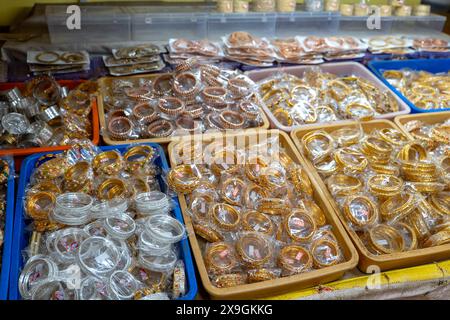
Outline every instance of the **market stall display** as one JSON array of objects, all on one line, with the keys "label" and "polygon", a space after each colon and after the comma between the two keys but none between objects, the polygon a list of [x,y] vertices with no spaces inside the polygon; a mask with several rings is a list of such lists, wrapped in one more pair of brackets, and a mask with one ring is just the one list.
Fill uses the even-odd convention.
[{"label": "market stall display", "polygon": [[14,162],[12,158],[1,158],[0,161],[0,300],[6,300],[8,296],[9,277],[12,240],[12,235],[14,208]]},{"label": "market stall display", "polygon": [[418,60],[394,61],[373,61],[369,63],[369,68],[399,96],[404,101],[408,104],[413,112],[432,112],[449,110],[449,83],[450,59],[416,59]]},{"label": "market stall display", "polygon": [[219,131],[258,128],[268,128],[268,121],[260,107],[260,102],[255,94],[254,83],[238,71],[227,70],[211,65],[198,64],[196,60],[192,58],[178,65],[174,73],[145,77],[133,77],[116,79],[102,78],[100,85],[100,120],[103,132],[104,141],[108,144],[117,144],[138,141],[167,142],[177,136],[187,135],[213,131]]},{"label": "market stall display", "polygon": [[45,151],[66,149],[75,139],[90,138],[94,143],[98,143],[99,138],[98,131],[98,116],[96,106],[93,102],[92,96],[97,92],[97,83],[90,81],[56,81],[50,76],[35,77],[24,83],[8,83],[0,85],[1,95],[0,107],[1,117],[1,146],[0,155],[25,155]]},{"label": "market stall display", "polygon": [[89,53],[86,51],[75,52],[65,51],[27,51],[27,62],[30,70],[34,75],[57,74],[76,73],[74,72],[86,71],[90,69],[90,60]]},{"label": "market stall display", "polygon": [[266,69],[248,72],[248,76],[258,84],[263,107],[271,122],[272,126],[289,132],[300,125],[310,125],[316,123],[326,123],[350,119],[368,120],[374,118],[392,118],[397,115],[409,113],[409,108],[380,81],[361,65],[353,62],[345,62],[341,63],[331,63],[313,68],[306,66]]},{"label": "market stall display", "polygon": [[447,155],[443,152],[429,153],[418,140],[411,140],[390,122],[381,120],[363,123],[352,122],[345,124],[294,130],[292,135],[298,146],[309,160],[309,168],[314,171],[323,187],[332,198],[331,204],[340,211],[340,217],[354,241],[361,255],[359,267],[363,272],[368,272],[368,267],[375,265],[384,270],[420,264],[449,257],[450,235],[448,231],[448,211],[449,205]]},{"label": "market stall display", "polygon": [[13,283],[10,289],[10,299],[81,300],[178,299],[192,299],[196,293],[196,283],[185,232],[177,201],[166,196],[166,187],[160,177],[161,171],[168,169],[161,146],[149,144],[116,147],[98,148],[84,140],[63,153],[34,155],[26,159],[22,166],[18,194],[11,276]]},{"label": "market stall display", "polygon": [[301,158],[285,133],[276,130],[256,133],[208,136],[200,141],[186,138],[168,145],[172,167],[167,176],[167,181],[171,189],[178,194],[196,260],[204,287],[213,298],[253,298],[291,289],[305,287],[339,278],[343,273],[357,265],[354,250],[340,224],[306,169]]}]

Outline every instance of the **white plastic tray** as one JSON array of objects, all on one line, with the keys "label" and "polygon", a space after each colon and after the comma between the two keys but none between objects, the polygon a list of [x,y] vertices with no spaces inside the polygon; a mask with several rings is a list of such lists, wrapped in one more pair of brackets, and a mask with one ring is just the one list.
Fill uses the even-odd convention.
[{"label": "white plastic tray", "polygon": [[[361,64],[354,62],[340,62],[338,63],[328,63],[318,66],[325,72],[335,74],[339,76],[354,75],[369,80],[378,88],[384,91],[387,90],[395,97],[399,105],[399,111],[397,112],[383,114],[375,117],[375,119],[392,119],[397,116],[401,115],[410,114],[410,107],[402,101],[398,96],[364,66]],[[272,68],[250,71],[246,73],[253,81],[258,82],[278,72],[285,72],[302,78],[304,72],[314,67],[312,66],[292,66],[294,67]],[[270,122],[271,128],[275,128],[286,132],[290,132],[299,127],[299,125],[291,126],[284,126],[276,119],[268,107],[262,101],[262,107]],[[306,124],[300,126],[302,127],[318,125],[315,123],[310,125]],[[332,123],[347,121],[349,119],[343,119]]]}]

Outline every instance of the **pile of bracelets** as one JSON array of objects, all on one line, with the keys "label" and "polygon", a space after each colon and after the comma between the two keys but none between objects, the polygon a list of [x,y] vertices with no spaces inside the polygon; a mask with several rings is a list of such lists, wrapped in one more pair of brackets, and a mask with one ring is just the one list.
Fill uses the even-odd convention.
[{"label": "pile of bracelets", "polygon": [[186,280],[184,263],[179,257],[178,242],[185,237],[184,224],[171,216],[171,201],[166,194],[160,191],[159,168],[154,163],[158,156],[157,151],[149,145],[133,145],[122,153],[116,150],[100,151],[86,140],[79,142],[69,150],[59,155],[42,157],[33,175],[24,200],[25,212],[32,222],[28,228],[32,229],[29,246],[26,250],[25,263],[19,279],[19,292],[24,299],[41,300],[90,300],[175,299],[186,294]]},{"label": "pile of bracelets", "polygon": [[263,123],[259,101],[254,92],[254,83],[247,77],[234,71],[224,70],[212,65],[198,65],[195,59],[188,59],[176,67],[176,71],[171,74],[162,74],[152,79],[146,78],[134,78],[113,80],[111,87],[104,87],[104,103],[106,112],[106,135],[115,140],[123,140],[143,138],[162,138],[177,135],[188,135],[194,133],[201,133],[207,130],[218,131],[259,127]]},{"label": "pile of bracelets", "polygon": [[27,81],[23,90],[20,90],[16,87],[4,92],[0,99],[0,115],[1,121],[0,130],[1,134],[0,143],[0,149],[25,148],[67,145],[77,139],[89,138],[92,134],[92,125],[89,115],[91,111],[91,95],[97,91],[97,84],[91,81],[83,82],[76,88],[71,90],[67,87],[62,86],[50,76],[39,76]]},{"label": "pile of bracelets", "polygon": [[430,154],[420,140],[411,141],[395,128],[387,128],[366,133],[358,126],[347,126],[329,133],[322,130],[310,131],[302,137],[303,151],[323,179],[334,199],[340,208],[342,216],[349,226],[358,236],[372,254],[378,255],[402,252],[450,243],[450,231],[449,154],[437,151]]},{"label": "pile of bracelets", "polygon": [[[188,212],[192,216],[193,227],[198,239],[206,243],[203,257],[205,265],[213,285],[219,288],[229,287],[275,279],[329,267],[340,263],[345,260],[341,247],[324,213],[314,200],[314,188],[305,170],[290,157],[284,149],[279,150],[278,137],[262,141],[248,149],[238,146],[223,146],[218,141],[193,143],[179,142],[172,151],[179,165],[172,168],[167,177],[170,188],[180,195],[187,196]],[[197,150],[204,150],[203,154]]]},{"label": "pile of bracelets", "polygon": [[406,122],[403,126],[406,131],[415,139],[421,141],[426,148],[431,152],[438,155],[442,155],[443,154],[449,156],[450,154],[450,120],[448,117],[443,122],[431,124],[425,122],[420,120],[414,120]]},{"label": "pile of bracelets", "polygon": [[313,68],[304,73],[301,78],[283,72],[259,82],[259,92],[263,101],[270,110],[275,118],[284,126],[295,126],[305,124],[322,123],[345,119],[369,120],[378,115],[399,111],[399,107],[395,97],[388,91],[382,91],[368,80],[355,76],[339,77],[333,74],[323,72],[318,68]]},{"label": "pile of bracelets", "polygon": [[7,184],[10,172],[10,168],[8,162],[0,158],[0,271],[1,269],[3,253],[3,245],[5,233],[6,208],[6,202]]},{"label": "pile of bracelets", "polygon": [[426,110],[450,108],[450,73],[443,73],[435,74],[423,71],[414,71],[405,69],[403,70],[387,70],[383,72],[383,77],[418,108]]}]

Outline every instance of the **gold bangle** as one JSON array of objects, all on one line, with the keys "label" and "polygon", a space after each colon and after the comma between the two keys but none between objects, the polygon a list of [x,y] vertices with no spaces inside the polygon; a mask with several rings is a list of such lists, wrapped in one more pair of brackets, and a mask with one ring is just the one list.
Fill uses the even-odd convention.
[{"label": "gold bangle", "polygon": [[[305,152],[312,161],[315,162],[323,158],[332,152],[333,148],[334,140],[329,134],[324,131],[319,130],[317,131],[312,131],[304,135],[301,140],[304,147]],[[320,141],[320,151],[314,150],[313,145],[317,146]]]},{"label": "gold bangle", "polygon": [[[408,248],[407,244],[405,240],[405,251],[409,251],[417,249],[418,245],[418,241],[416,233],[413,228],[408,225],[408,224],[403,222],[399,222],[394,226],[399,230],[402,235],[404,239],[409,237],[410,241]],[[409,235],[404,235],[406,233]]]},{"label": "gold bangle", "polygon": [[142,145],[138,145],[140,146],[135,146],[131,148],[124,154],[123,159],[125,162],[125,170],[131,173],[137,172],[138,170],[143,169],[146,164],[148,164],[149,160],[152,159],[155,153],[154,149],[150,146]]},{"label": "gold bangle", "polygon": [[127,189],[124,182],[120,179],[114,178],[110,178],[112,179],[108,179],[101,183],[98,187],[97,195],[99,199],[104,200],[110,200],[119,197],[126,197],[127,193]]},{"label": "gold bangle", "polygon": [[399,151],[398,158],[399,160],[410,161],[423,161],[427,159],[427,153],[424,147],[423,147],[419,144],[416,142],[411,142],[407,144]]},{"label": "gold bangle", "polygon": [[92,162],[92,165],[94,169],[94,172],[98,175],[102,174],[106,175],[111,176],[118,174],[122,169],[123,165],[123,161],[121,155],[116,151],[112,150],[110,151],[106,151],[99,154],[95,156]]},{"label": "gold bangle", "polygon": [[[210,209],[210,215],[214,223],[220,228],[227,231],[234,231],[238,229],[240,225],[241,219],[240,213],[233,207],[231,205],[223,203],[218,203],[213,205]],[[224,216],[227,215],[227,218]]]},{"label": "gold bangle", "polygon": [[248,211],[243,215],[242,222],[242,226],[244,230],[249,231],[260,232],[271,236],[274,232],[274,225],[271,219],[267,216],[257,211]]},{"label": "gold bangle", "polygon": [[240,258],[241,262],[248,268],[259,268],[266,264],[272,256],[272,248],[267,238],[256,232],[250,232],[240,237],[236,244],[236,249],[237,253]]},{"label": "gold bangle", "polygon": [[448,244],[450,243],[450,230],[444,230],[436,233],[432,235],[424,242],[423,246],[426,247],[437,246],[441,245]]},{"label": "gold bangle", "polygon": [[63,176],[65,172],[69,165],[66,159],[58,158],[53,158],[41,164],[37,169],[36,173],[36,177],[40,180],[55,180],[58,178]]},{"label": "gold bangle", "polygon": [[375,172],[378,174],[382,174],[398,176],[400,173],[399,168],[396,166],[371,162],[370,164],[370,168]]},{"label": "gold bangle", "polygon": [[80,161],[68,169],[64,175],[65,179],[64,184],[66,190],[72,192],[76,192],[80,190],[87,182],[89,178],[88,173],[89,175],[90,164],[86,161]]},{"label": "gold bangle", "polygon": [[222,241],[224,240],[222,235],[220,233],[213,229],[203,224],[199,223],[193,223],[193,227],[196,234],[208,242],[213,243],[217,242]]},{"label": "gold bangle", "polygon": [[426,85],[422,85],[418,84],[420,85],[414,85],[411,89],[412,93],[422,96],[433,96],[437,94],[437,90],[434,88],[430,86]]},{"label": "gold bangle", "polygon": [[350,87],[345,84],[341,79],[334,79],[336,80],[329,81],[327,85],[333,98],[338,101],[342,101],[349,93],[351,91]]},{"label": "gold bangle", "polygon": [[261,174],[260,185],[262,186],[269,190],[275,190],[282,187],[285,183],[286,178],[285,177],[282,168],[269,167],[268,166],[262,175]]},{"label": "gold bangle", "polygon": [[173,83],[173,90],[176,95],[183,98],[187,100],[193,99],[198,92],[199,92],[200,88],[198,81],[194,74],[188,72],[184,72],[186,73],[181,73],[175,76]]},{"label": "gold bangle", "polygon": [[282,215],[288,212],[289,208],[285,200],[277,198],[264,198],[259,201],[257,206],[257,210],[260,212],[265,213],[271,215]]},{"label": "gold bangle", "polygon": [[306,172],[303,168],[299,167],[292,169],[289,172],[296,191],[300,194],[305,194],[311,197],[312,197],[314,191],[313,190],[312,184]]},{"label": "gold bangle", "polygon": [[163,74],[155,78],[155,79],[152,84],[152,91],[155,95],[160,96],[167,95],[171,93],[172,91],[172,87],[173,79],[172,74]]},{"label": "gold bangle", "polygon": [[289,215],[284,218],[284,227],[289,237],[295,242],[307,242],[312,238],[315,233],[317,228],[314,219],[308,214],[304,210],[295,209]]},{"label": "gold bangle", "polygon": [[298,121],[296,122],[298,123],[302,123],[309,124],[317,122],[317,113],[315,107],[310,104],[310,103],[303,101],[302,106],[302,112],[297,113],[296,110],[292,110],[294,120]]},{"label": "gold bangle", "polygon": [[375,115],[375,113],[372,107],[370,106],[359,103],[351,103],[347,105],[345,109],[345,113],[352,119],[357,119],[361,121],[367,121],[372,119]]},{"label": "gold bangle", "polygon": [[289,245],[282,248],[279,254],[278,259],[278,264],[280,268],[284,271],[289,273],[296,274],[309,270],[313,265],[313,260],[309,251],[301,246],[297,245]]},{"label": "gold bangle", "polygon": [[367,136],[367,137],[363,139],[362,146],[362,151],[367,155],[374,155],[379,156],[377,155],[385,156],[389,157],[391,153],[393,150],[392,146],[387,142],[384,140],[380,138],[372,136]]},{"label": "gold bangle", "polygon": [[371,193],[379,197],[385,198],[386,197],[392,197],[398,195],[402,191],[403,185],[403,180],[395,176],[382,174],[378,174],[369,178],[367,185]]},{"label": "gold bangle", "polygon": [[285,109],[279,108],[278,108],[273,111],[273,116],[284,126],[289,126],[289,127],[293,125],[293,120],[289,113]]},{"label": "gold bangle", "polygon": [[274,270],[272,270],[263,268],[261,269],[257,269],[249,270],[247,271],[248,283],[253,283],[266,281],[275,279],[279,277],[279,274]]},{"label": "gold bangle", "polygon": [[[404,251],[405,247],[404,240],[402,236],[398,230],[388,225],[380,224],[375,226],[369,230],[368,241],[369,245],[379,254],[389,254]],[[379,243],[388,243],[388,246],[385,246]]]},{"label": "gold bangle", "polygon": [[198,185],[200,181],[199,175],[194,171],[193,166],[189,165],[180,165],[172,169],[171,169],[168,175],[167,180],[168,185],[177,193],[187,194],[191,193]]},{"label": "gold bangle", "polygon": [[260,157],[256,157],[252,159],[251,159],[246,163],[244,168],[245,172],[247,178],[256,183],[260,183],[261,179],[261,175],[262,169],[267,168],[268,164]]},{"label": "gold bangle", "polygon": [[145,193],[150,191],[150,188],[148,184],[143,178],[137,177],[133,177],[130,181],[130,185],[132,189],[132,193],[136,195],[141,193]]},{"label": "gold bangle", "polygon": [[208,273],[218,275],[227,273],[231,272],[233,268],[237,267],[237,261],[235,253],[232,246],[226,243],[222,242],[216,242],[206,249],[205,256],[205,265]]},{"label": "gold bangle", "polygon": [[391,222],[394,221],[400,221],[415,209],[415,198],[413,194],[409,193],[404,195],[399,195],[389,198],[383,202],[380,206],[381,215],[385,221]]},{"label": "gold bangle", "polygon": [[348,147],[345,147],[340,149],[334,153],[334,158],[338,166],[342,169],[346,168],[358,172],[363,172],[368,165],[368,161],[365,155],[356,150],[352,149]]},{"label": "gold bangle", "polygon": [[405,220],[408,224],[414,231],[419,241],[423,241],[425,239],[430,235],[430,231],[427,224],[424,219],[421,212],[419,210],[415,209],[414,211],[405,218]]},{"label": "gold bangle", "polygon": [[32,187],[30,191],[43,191],[52,193],[56,194],[60,194],[61,192],[61,188],[52,180],[43,180],[41,181]]},{"label": "gold bangle", "polygon": [[[219,176],[224,173],[227,174],[232,174],[238,171],[240,168],[239,164],[240,160],[237,153],[233,151],[222,150],[215,153],[212,158],[211,169],[215,174]],[[230,154],[231,156],[234,159],[230,159]]]},{"label": "gold bangle", "polygon": [[201,94],[203,101],[207,103],[208,104],[213,105],[217,103],[222,104],[223,104],[227,93],[227,91],[225,88],[218,86],[219,87],[212,86],[214,87],[208,87],[204,88]]},{"label": "gold bangle", "polygon": [[[318,268],[322,268],[331,266],[336,265],[339,261],[341,255],[340,250],[336,242],[321,238],[316,240],[313,244],[311,250],[313,261],[314,266]],[[326,257],[324,260],[322,256]]]},{"label": "gold bangle", "polygon": [[56,198],[54,194],[50,192],[41,191],[30,195],[27,200],[26,206],[28,215],[35,220],[48,220],[49,215],[54,208],[56,202]]},{"label": "gold bangle", "polygon": [[167,115],[172,117],[176,116],[184,111],[185,107],[185,103],[180,99],[175,97],[163,97],[165,98],[160,98],[158,102],[158,106],[161,112]]},{"label": "gold bangle", "polygon": [[221,189],[222,195],[223,200],[227,203],[234,206],[241,206],[243,203],[245,184],[241,179],[237,178],[229,178],[224,181]]},{"label": "gold bangle", "polygon": [[239,113],[234,111],[226,110],[220,113],[219,117],[219,121],[225,129],[238,129],[243,127],[244,125],[244,120],[243,116]]},{"label": "gold bangle", "polygon": [[402,133],[398,130],[393,128],[384,128],[379,131],[379,137],[393,146],[400,146],[404,144],[407,140],[407,137]]},{"label": "gold bangle", "polygon": [[148,102],[143,102],[134,106],[132,110],[132,114],[135,119],[139,122],[144,124],[148,124],[157,119],[158,115],[154,107]]},{"label": "gold bangle", "polygon": [[356,177],[350,176],[343,174],[335,174],[328,178],[326,181],[328,188],[332,195],[340,196],[344,196],[353,194],[357,194],[362,189],[363,185],[360,179]]},{"label": "gold bangle", "polygon": [[344,147],[359,143],[360,140],[362,135],[362,131],[360,128],[344,127],[343,128],[337,129],[330,133],[330,135],[340,146]]},{"label": "gold bangle", "polygon": [[[345,202],[343,207],[344,215],[349,222],[358,227],[362,227],[374,224],[378,219],[378,209],[376,205],[372,200],[365,196],[358,195],[348,196]],[[352,205],[356,205],[356,208],[351,208]]]},{"label": "gold bangle", "polygon": [[441,216],[445,216],[450,217],[450,193],[446,192],[442,193],[440,193],[434,194],[430,196],[430,204]]},{"label": "gold bangle", "polygon": [[256,184],[251,183],[245,190],[245,194],[244,201],[245,204],[248,208],[255,209],[260,200],[268,197],[269,195],[268,190]]},{"label": "gold bangle", "polygon": [[219,275],[213,280],[213,284],[218,288],[228,288],[246,284],[247,282],[247,277],[245,274],[237,273],[234,273],[230,274],[225,274]]},{"label": "gold bangle", "polygon": [[330,153],[329,155],[328,155],[324,158],[319,161],[318,161],[313,164],[314,168],[318,171],[318,173],[324,176],[328,176],[334,174],[338,169],[337,163],[336,162],[334,158]]},{"label": "gold bangle", "polygon": [[132,122],[127,118],[125,117],[114,117],[109,120],[108,125],[108,131],[110,135],[113,139],[119,140],[123,140],[129,137],[134,127]]}]

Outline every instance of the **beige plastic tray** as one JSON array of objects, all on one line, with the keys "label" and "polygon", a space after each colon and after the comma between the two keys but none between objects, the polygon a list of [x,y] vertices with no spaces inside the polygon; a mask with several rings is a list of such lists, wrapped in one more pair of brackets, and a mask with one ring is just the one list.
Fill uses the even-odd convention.
[{"label": "beige plastic tray", "polygon": [[[377,256],[370,253],[357,235],[348,225],[344,218],[339,213],[339,217],[348,233],[352,239],[359,253],[359,261],[358,268],[363,272],[373,272],[373,269],[367,269],[371,266],[378,266],[381,271],[420,265],[450,258],[450,244],[404,252],[392,254],[379,255]],[[297,129],[291,132],[291,136],[298,149],[303,155],[303,150],[301,142],[301,138],[307,133],[312,131],[321,129],[327,132],[331,132],[343,127],[358,124],[351,120],[350,122],[326,125],[318,125],[302,129]],[[326,196],[326,198],[335,211],[340,213],[340,209],[329,192],[324,182],[309,160],[305,157],[308,168],[316,182],[322,189]],[[393,122],[386,120],[374,120],[362,123],[362,127],[365,132],[369,133],[375,130],[386,128],[398,128]]]},{"label": "beige plastic tray", "polygon": [[405,128],[404,125],[408,122],[414,120],[419,120],[425,123],[429,124],[433,124],[445,122],[448,119],[450,119],[450,111],[445,111],[441,112],[418,113],[401,116],[397,116],[394,120],[396,124],[410,139],[414,139]]},{"label": "beige plastic tray", "polygon": [[[122,79],[127,81],[127,79],[132,80],[138,78],[153,79],[162,74],[152,74],[150,75],[138,75],[126,77],[104,77],[99,80],[98,111],[99,115],[100,127],[104,142],[108,145],[117,145],[135,143],[143,143],[150,142],[162,144],[165,144],[175,140],[183,136],[172,136],[160,138],[139,139],[129,140],[114,140],[109,137],[107,127],[106,125],[105,112],[103,101],[103,92],[105,92],[106,88],[110,86],[112,80]],[[261,116],[264,123],[259,127],[250,128],[246,129],[239,129],[244,132],[248,130],[263,129],[268,129],[270,124],[268,119],[264,112],[261,112]]]},{"label": "beige plastic tray", "polygon": [[[314,187],[314,198],[316,202],[323,210],[327,218],[328,223],[332,226],[338,240],[341,245],[345,258],[345,262],[327,268],[316,270],[302,274],[257,283],[249,284],[228,288],[218,288],[212,285],[205,266],[201,249],[204,245],[204,241],[196,237],[190,217],[187,211],[187,205],[185,197],[182,194],[179,199],[190,242],[203,285],[206,290],[213,299],[249,299],[278,294],[326,283],[341,278],[346,271],[353,269],[357,265],[358,259],[357,252],[339,220],[336,213],[325,197],[321,190],[309,172],[308,172]],[[279,137],[281,146],[285,148],[289,156],[295,161],[306,168],[304,160],[297,150],[287,134],[278,130],[271,130],[269,131],[264,131],[264,137]],[[251,133],[221,135],[212,135],[203,137],[203,141],[211,141],[214,139],[225,139],[236,142],[235,138],[245,136],[245,145],[247,146],[250,141],[254,142],[259,132],[253,132]],[[177,143],[171,142],[168,147],[170,161],[172,166],[176,164],[173,148]],[[262,137],[259,141],[263,141]]]}]

